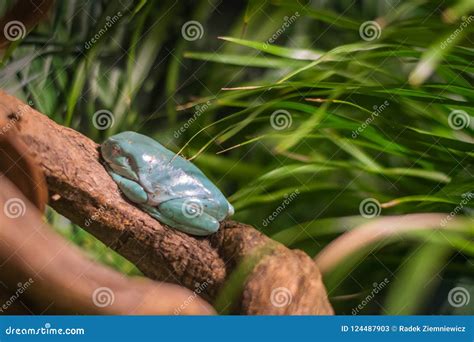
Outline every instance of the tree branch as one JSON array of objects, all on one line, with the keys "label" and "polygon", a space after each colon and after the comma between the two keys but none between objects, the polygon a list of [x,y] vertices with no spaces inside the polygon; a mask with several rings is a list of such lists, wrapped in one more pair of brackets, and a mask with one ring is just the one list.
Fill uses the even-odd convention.
[{"label": "tree branch", "polygon": [[[12,35],[14,38],[24,35],[45,18],[46,18],[51,7],[54,1],[52,0],[17,0],[2,18],[0,18],[0,50],[5,49],[12,42]],[[13,24],[13,28],[8,26],[8,23]],[[22,23],[19,26],[18,22]]]},{"label": "tree branch", "polygon": [[53,232],[44,221],[38,211],[6,177],[0,176],[0,205],[2,209],[0,217],[0,314],[30,313],[43,314],[141,314],[151,315],[162,314],[170,315],[178,312],[182,314],[211,314],[215,311],[194,293],[182,287],[172,284],[158,283],[145,278],[128,278],[121,274],[86,258],[79,249]]},{"label": "tree branch", "polygon": [[316,255],[314,259],[323,274],[325,274],[331,271],[347,258],[361,250],[380,241],[385,241],[411,231],[429,230],[436,231],[455,228],[456,226],[451,224],[445,226],[441,225],[447,214],[440,213],[414,213],[412,214],[380,217],[373,219],[368,222],[354,228],[335,239]]},{"label": "tree branch", "polygon": [[[44,115],[28,107],[15,98],[0,91],[0,127],[10,125],[21,140],[28,146],[43,170],[47,180],[51,207],[91,233],[110,247],[131,261],[146,275],[151,278],[179,284],[192,289],[196,283],[207,284],[202,296],[207,299],[215,298],[228,276],[244,257],[263,247],[272,246],[270,254],[263,257],[248,277],[243,290],[239,307],[242,314],[333,314],[320,273],[314,262],[305,254],[299,251],[292,251],[268,238],[250,226],[232,221],[222,223],[220,231],[207,238],[196,238],[165,226],[125,200],[121,195],[118,188],[102,165],[97,144],[74,130],[58,125]],[[271,304],[272,290],[285,288],[293,299],[284,306]],[[12,118],[16,119],[15,124],[11,125]]]}]

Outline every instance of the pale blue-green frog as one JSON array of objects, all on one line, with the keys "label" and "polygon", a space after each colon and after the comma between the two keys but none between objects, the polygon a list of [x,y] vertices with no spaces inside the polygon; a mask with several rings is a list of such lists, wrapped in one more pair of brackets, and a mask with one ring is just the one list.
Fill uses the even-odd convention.
[{"label": "pale blue-green frog", "polygon": [[151,138],[134,132],[122,132],[107,139],[101,146],[101,152],[106,164],[108,172],[127,198],[159,221],[167,225],[189,234],[203,236],[216,232],[220,226],[219,222],[234,213],[234,209],[221,192],[195,165],[164,147],[159,143]]}]

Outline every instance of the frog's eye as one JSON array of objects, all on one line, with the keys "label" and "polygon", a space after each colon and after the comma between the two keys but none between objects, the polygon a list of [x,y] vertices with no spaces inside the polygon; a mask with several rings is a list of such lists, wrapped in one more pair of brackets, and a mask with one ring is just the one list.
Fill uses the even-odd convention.
[{"label": "frog's eye", "polygon": [[122,151],[120,147],[117,145],[113,145],[112,150],[112,154],[115,155],[120,155]]}]

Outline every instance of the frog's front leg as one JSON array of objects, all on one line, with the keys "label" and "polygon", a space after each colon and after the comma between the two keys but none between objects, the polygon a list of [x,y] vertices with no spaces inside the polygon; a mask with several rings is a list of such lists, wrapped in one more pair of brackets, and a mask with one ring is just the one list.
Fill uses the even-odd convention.
[{"label": "frog's front leg", "polygon": [[[179,198],[160,203],[157,209],[162,218],[163,222],[189,234],[204,236],[214,233],[218,230],[220,225],[217,219],[205,212],[205,206],[203,206],[201,200],[197,199],[185,199]],[[169,223],[165,221],[172,221]]]},{"label": "frog's front leg", "polygon": [[121,191],[125,194],[126,198],[135,203],[140,204],[146,203],[148,199],[148,195],[145,191],[141,185],[134,181],[121,176],[113,172],[109,172],[109,173],[113,179],[118,185]]}]

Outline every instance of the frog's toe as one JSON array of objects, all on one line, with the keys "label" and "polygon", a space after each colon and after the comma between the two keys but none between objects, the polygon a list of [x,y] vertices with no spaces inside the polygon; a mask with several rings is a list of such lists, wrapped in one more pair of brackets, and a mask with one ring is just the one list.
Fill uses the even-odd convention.
[{"label": "frog's toe", "polygon": [[184,224],[172,221],[168,219],[164,222],[173,228],[177,229],[188,234],[199,236],[206,236],[215,233],[219,230],[220,224],[217,220],[210,216],[204,218],[200,217],[200,218],[193,222],[189,222],[188,224]]},{"label": "frog's toe", "polygon": [[160,216],[164,218],[163,222],[173,227],[189,234],[203,236],[213,234],[218,230],[220,225],[218,220],[213,216],[204,211],[198,200],[192,201],[188,199],[177,199],[161,203],[156,211],[158,211]]},{"label": "frog's toe", "polygon": [[235,212],[234,208],[229,202],[228,205],[228,212],[227,216],[232,216]]},{"label": "frog's toe", "polygon": [[206,236],[215,233],[219,230],[220,224],[218,220],[211,216],[205,213],[201,213],[198,217],[191,218],[185,223],[180,222],[180,223],[173,226],[176,228],[189,234],[201,236]]},{"label": "frog's toe", "polygon": [[207,233],[206,235],[212,234],[217,232],[219,230],[220,226],[220,222],[218,221],[214,218],[210,216],[209,215],[209,219],[205,221],[205,230]]},{"label": "frog's toe", "polygon": [[135,203],[141,204],[146,202],[148,198],[147,194],[140,184],[132,180],[128,179],[109,170],[109,173],[127,199]]},{"label": "frog's toe", "polygon": [[195,227],[183,226],[181,225],[175,226],[175,228],[188,234],[194,235],[197,236],[207,236],[212,234],[218,231],[220,226],[218,222],[217,221],[217,225],[214,225],[206,227],[206,229],[199,228]]}]

